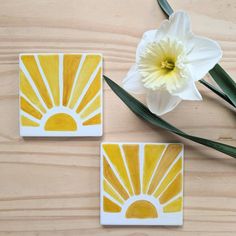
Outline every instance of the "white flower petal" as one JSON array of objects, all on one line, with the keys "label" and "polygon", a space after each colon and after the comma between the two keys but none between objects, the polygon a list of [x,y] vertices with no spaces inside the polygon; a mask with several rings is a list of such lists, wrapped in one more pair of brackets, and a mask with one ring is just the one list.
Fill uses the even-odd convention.
[{"label": "white flower petal", "polygon": [[173,37],[183,41],[192,34],[191,32],[190,25],[190,21],[189,17],[187,13],[182,11],[180,11],[175,13],[170,16],[169,20],[165,20],[161,25],[160,30],[159,28],[158,33],[156,36],[156,41],[158,41],[164,37],[168,36],[169,37]]},{"label": "white flower petal", "polygon": [[181,99],[177,96],[172,96],[168,91],[164,90],[152,91],[150,90],[147,95],[147,103],[148,107],[152,113],[153,113],[160,116],[174,109],[181,101]]},{"label": "white flower petal", "polygon": [[146,93],[146,90],[143,85],[141,80],[141,76],[139,72],[138,73],[137,65],[133,65],[129,71],[127,75],[124,79],[122,83],[123,83],[123,88],[128,91],[134,93],[138,94],[142,94]]},{"label": "white flower petal", "polygon": [[187,44],[188,52],[188,56],[187,54],[189,69],[190,69],[192,74],[195,76],[195,80],[198,80],[203,78],[208,72],[211,69],[218,63],[222,56],[222,52],[220,47],[218,43],[210,39],[202,37],[197,36],[193,36],[189,41]]},{"label": "white flower petal", "polygon": [[140,42],[137,47],[136,54],[136,62],[138,62],[141,54],[142,54],[144,49],[145,49],[148,43],[154,42],[156,37],[157,31],[158,30],[152,30],[148,31],[144,33],[142,38]]},{"label": "white flower petal", "polygon": [[175,95],[180,97],[181,99],[186,100],[202,100],[202,97],[196,86],[194,82],[189,82],[186,87],[185,87],[183,91],[176,93],[175,94]]}]

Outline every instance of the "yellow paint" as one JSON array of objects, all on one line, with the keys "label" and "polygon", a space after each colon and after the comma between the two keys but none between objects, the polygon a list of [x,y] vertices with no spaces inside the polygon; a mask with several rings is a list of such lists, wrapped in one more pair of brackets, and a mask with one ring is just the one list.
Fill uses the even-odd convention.
[{"label": "yellow paint", "polygon": [[123,186],[122,186],[120,182],[113,172],[110,166],[105,157],[103,157],[103,175],[106,179],[113,187],[121,196],[123,199],[127,200],[129,197],[128,193],[126,191]]},{"label": "yellow paint", "polygon": [[159,199],[159,202],[162,204],[164,204],[173,198],[178,194],[181,192],[182,188],[182,174],[180,173],[173,181],[164,192]]},{"label": "yellow paint", "polygon": [[131,186],[125,166],[122,156],[120,148],[118,144],[105,144],[104,143],[103,148],[107,155],[109,159],[117,171],[119,176],[123,182],[130,195],[133,195],[132,187]]},{"label": "yellow paint", "polygon": [[170,166],[174,161],[182,150],[182,146],[179,144],[169,144],[164,154],[163,155],[162,159],[161,159],[157,169],[151,182],[150,186],[148,190],[148,194],[152,195],[157,186]]},{"label": "yellow paint", "polygon": [[121,211],[121,207],[119,206],[115,203],[109,199],[105,197],[103,197],[103,206],[104,212],[109,212],[116,213]]},{"label": "yellow paint", "polygon": [[184,198],[180,197],[176,199],[165,206],[164,205],[163,211],[166,213],[177,212],[182,211],[183,199]]},{"label": "yellow paint", "polygon": [[59,80],[59,56],[57,55],[39,55],[38,58],[40,62],[41,67],[45,75],[49,85],[50,89],[51,90],[55,105],[58,106],[59,106],[60,99]]},{"label": "yellow paint", "polygon": [[39,125],[39,124],[35,122],[24,116],[21,116],[21,125],[23,126],[27,126],[38,127]]},{"label": "yellow paint", "polygon": [[[76,104],[78,100],[90,78],[93,72],[94,72],[98,65],[101,60],[101,56],[97,55],[87,55],[85,60],[83,64],[77,80],[75,86],[74,92],[73,92],[71,101],[69,105],[69,106],[72,110]],[[99,82],[101,79],[101,69],[97,75],[99,78]]]},{"label": "yellow paint", "polygon": [[158,214],[156,208],[153,204],[148,201],[144,200],[139,200],[137,201],[136,201],[129,206],[126,212],[126,218],[135,218],[142,219],[153,218],[157,218],[158,216]]},{"label": "yellow paint", "polygon": [[42,114],[37,110],[27,101],[22,97],[20,97],[20,105],[21,109],[30,115],[36,118],[36,119],[40,119],[42,118]]},{"label": "yellow paint", "polygon": [[89,116],[89,115],[95,111],[99,108],[100,108],[101,104],[101,99],[100,95],[98,96],[97,96],[95,100],[81,113],[80,117],[83,119],[84,119]]},{"label": "yellow paint", "polygon": [[20,69],[20,89],[23,94],[37,107],[38,107],[41,112],[46,113],[46,111],[44,107],[42,105],[33,89],[27,79],[23,72]]},{"label": "yellow paint", "polygon": [[83,124],[84,126],[95,125],[101,124],[101,114],[100,113],[87,120],[83,122]]},{"label": "yellow paint", "polygon": [[77,130],[77,126],[75,120],[69,115],[65,113],[58,113],[50,117],[49,118],[46,122],[44,129],[47,131],[75,131]]},{"label": "yellow paint", "polygon": [[148,188],[149,182],[157,164],[164,150],[165,146],[165,145],[146,144],[144,148],[144,159],[143,178],[143,193],[146,193]]},{"label": "yellow paint", "polygon": [[103,180],[103,188],[106,193],[107,193],[114,199],[121,204],[125,203],[124,202],[122,198],[116,193],[108,183],[106,180]]},{"label": "yellow paint", "polygon": [[135,195],[139,195],[141,191],[140,190],[140,172],[139,153],[139,145],[122,145],[123,148],[129,172],[132,182]]},{"label": "yellow paint", "polygon": [[101,68],[100,68],[95,78],[90,86],[88,90],[84,96],[81,102],[76,110],[77,113],[80,113],[83,108],[87,105],[96,94],[100,91],[101,87]]},{"label": "yellow paint", "polygon": [[45,104],[48,108],[52,108],[52,102],[49,95],[46,87],[43,80],[39,70],[37,64],[33,55],[24,55],[20,57],[30,75],[41,96]]},{"label": "yellow paint", "polygon": [[[71,95],[71,91],[73,86],[77,70],[78,70],[78,67],[81,60],[81,55],[72,55],[66,54],[64,55],[63,68],[63,105],[66,106],[67,106],[68,103]],[[80,91],[76,90],[75,91],[80,94]]]},{"label": "yellow paint", "polygon": [[155,192],[154,195],[156,198],[165,190],[168,185],[169,184],[170,184],[177,174],[181,171],[182,167],[182,156],[174,165],[171,169],[168,174],[164,179],[161,184]]},{"label": "yellow paint", "polygon": [[[78,119],[80,119],[84,126],[98,125],[102,123],[102,117],[100,112],[101,100],[100,90],[101,90],[102,69],[100,64],[102,59],[100,55],[85,55],[85,60],[81,61],[83,54],[63,54],[63,66],[60,62],[60,56],[57,54],[40,54],[36,55],[22,55],[20,59],[26,70],[20,72],[20,92],[25,99],[21,99],[21,109],[37,119],[41,119],[43,115],[47,113],[48,109],[56,108],[59,112],[60,108],[66,106],[74,109],[73,112],[79,113]],[[49,118],[44,127],[46,131],[52,130],[57,131],[73,131],[77,130],[77,121],[68,114],[64,114],[60,113]],[[25,124],[31,122],[23,120]],[[28,72],[30,78],[27,78]],[[62,76],[62,81],[59,80]],[[78,99],[80,102],[78,105]]]}]

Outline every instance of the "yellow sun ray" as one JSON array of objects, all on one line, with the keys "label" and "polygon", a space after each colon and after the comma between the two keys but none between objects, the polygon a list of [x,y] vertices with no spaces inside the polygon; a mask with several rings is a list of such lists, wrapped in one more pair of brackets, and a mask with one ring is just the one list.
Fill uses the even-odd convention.
[{"label": "yellow sun ray", "polygon": [[52,108],[52,102],[46,87],[44,83],[43,79],[38,68],[37,64],[33,55],[25,55],[21,56],[21,58],[22,61],[30,75],[42,98],[44,102],[48,108]]},{"label": "yellow sun ray", "polygon": [[83,122],[83,124],[84,126],[95,125],[101,124],[101,114],[100,113],[87,120]]},{"label": "yellow sun ray", "polygon": [[155,191],[154,195],[156,198],[160,195],[170,182],[172,182],[172,181],[178,173],[179,173],[182,168],[182,156],[174,165],[171,169],[167,175],[161,183],[157,190]]},{"label": "yellow sun ray", "polygon": [[123,182],[128,191],[130,195],[133,195],[133,193],[130,181],[126,170],[124,161],[123,160],[120,148],[118,144],[104,144],[103,146],[105,153],[106,151],[107,156],[116,170],[118,172],[119,176]]},{"label": "yellow sun ray", "polygon": [[37,127],[39,126],[39,124],[35,122],[24,116],[21,116],[21,122],[22,126],[26,126]]},{"label": "yellow sun ray", "polygon": [[114,191],[108,182],[104,179],[103,182],[103,187],[105,192],[107,193],[114,199],[121,204],[124,204],[124,200]]},{"label": "yellow sun ray", "polygon": [[119,206],[115,203],[106,197],[104,195],[103,200],[103,208],[105,212],[111,212],[116,213],[121,211],[121,207]]},{"label": "yellow sun ray", "polygon": [[[75,55],[71,54],[71,55],[66,54],[64,55],[63,66],[63,105],[66,106],[67,106],[68,103],[70,98],[72,89],[74,82],[76,74],[79,64],[81,61],[81,55]],[[75,92],[80,94],[78,90]]]},{"label": "yellow sun ray", "polygon": [[139,195],[141,191],[140,190],[140,172],[139,153],[139,145],[123,145],[124,154],[125,154],[126,161],[130,175],[132,182],[135,195]]},{"label": "yellow sun ray", "polygon": [[100,91],[101,87],[101,68],[100,68],[95,78],[90,86],[88,90],[84,96],[77,109],[76,110],[77,113],[80,113],[81,111],[98,92]]},{"label": "yellow sun ray", "polygon": [[159,199],[159,202],[162,204],[164,204],[173,198],[178,194],[179,194],[182,189],[182,173],[180,173],[172,182],[162,194]]},{"label": "yellow sun ray", "polygon": [[38,58],[42,69],[48,82],[50,89],[51,90],[55,105],[58,106],[59,106],[60,97],[59,84],[59,56],[57,55],[38,55]]},{"label": "yellow sun ray", "polygon": [[180,197],[176,199],[171,202],[165,206],[163,208],[163,212],[167,213],[178,212],[182,211],[183,199],[184,198]]},{"label": "yellow sun ray", "polygon": [[46,111],[44,107],[42,105],[33,89],[22,70],[20,70],[20,89],[23,94],[37,107],[38,107],[41,112],[46,113]]},{"label": "yellow sun ray", "polygon": [[149,182],[156,166],[165,148],[165,145],[160,145],[146,144],[144,148],[144,159],[143,178],[143,190],[142,188],[143,193],[146,193],[147,191]]},{"label": "yellow sun ray", "polygon": [[[74,91],[72,95],[71,101],[69,105],[70,108],[73,109],[77,102],[80,95],[84,89],[89,80],[91,76],[94,72],[94,68],[97,68],[98,65],[101,60],[101,56],[99,55],[87,55],[81,69],[77,79],[75,83]],[[98,71],[100,72],[96,75],[99,77],[99,81],[100,83],[101,75],[101,70]]]},{"label": "yellow sun ray", "polygon": [[148,194],[152,195],[157,186],[170,166],[174,161],[182,150],[182,146],[179,144],[169,144],[162,158],[159,163],[158,167],[155,172],[148,190]]},{"label": "yellow sun ray", "polygon": [[40,119],[42,118],[42,114],[32,106],[29,102],[24,99],[26,98],[20,97],[20,105],[21,109],[30,115],[36,118],[36,119]]},{"label": "yellow sun ray", "polygon": [[91,104],[81,113],[80,117],[83,119],[84,119],[94,112],[99,108],[100,108],[101,104],[101,99],[100,95],[98,96],[97,96]]},{"label": "yellow sun ray", "polygon": [[106,179],[120,195],[123,199],[127,200],[129,197],[128,193],[126,191],[123,186],[122,186],[120,182],[113,172],[110,166],[105,157],[103,159],[103,174]]}]

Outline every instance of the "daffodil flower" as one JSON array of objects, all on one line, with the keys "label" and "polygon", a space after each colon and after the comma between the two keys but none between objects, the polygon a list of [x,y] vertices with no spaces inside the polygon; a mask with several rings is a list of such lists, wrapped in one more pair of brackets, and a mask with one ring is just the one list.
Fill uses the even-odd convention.
[{"label": "daffodil flower", "polygon": [[183,100],[203,100],[201,95],[196,87],[195,82],[201,79],[207,74],[209,70],[213,68],[223,55],[219,44],[214,41],[207,38],[196,36],[191,32],[189,16],[184,12],[176,12],[170,16],[169,20],[165,20],[161,25],[160,30],[153,30],[145,32],[142,39],[137,48],[136,57],[136,63],[131,68],[123,82],[123,87],[130,92],[142,94],[146,94],[147,105],[150,111],[158,115],[162,115],[172,110]]}]

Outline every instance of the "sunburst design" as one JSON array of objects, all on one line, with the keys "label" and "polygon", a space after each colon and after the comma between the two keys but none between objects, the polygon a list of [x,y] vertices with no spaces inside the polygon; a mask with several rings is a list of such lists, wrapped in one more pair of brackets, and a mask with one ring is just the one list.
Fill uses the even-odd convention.
[{"label": "sunburst design", "polygon": [[183,148],[182,144],[143,144],[145,143],[136,144],[104,143],[101,147],[101,224],[109,225],[120,224],[133,225],[131,224],[154,225],[181,225],[183,220]]},{"label": "sunburst design", "polygon": [[20,131],[22,136],[102,136],[102,58],[100,54],[60,54],[20,54]]}]

